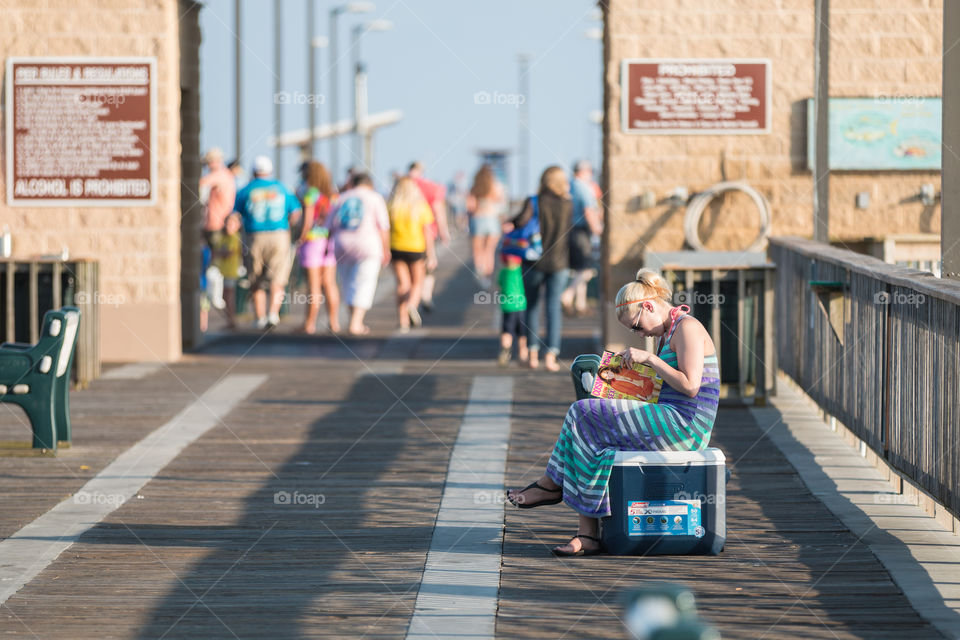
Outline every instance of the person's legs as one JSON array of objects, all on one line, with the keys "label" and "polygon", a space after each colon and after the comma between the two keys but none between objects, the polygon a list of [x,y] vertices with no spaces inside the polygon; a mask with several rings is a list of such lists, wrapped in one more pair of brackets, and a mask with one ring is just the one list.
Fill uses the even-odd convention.
[{"label": "person's legs", "polygon": [[512,347],[521,330],[523,314],[523,311],[511,311],[502,313],[501,349],[498,358],[498,364],[501,366],[507,366],[511,360],[512,354]]},{"label": "person's legs", "polygon": [[321,292],[321,280],[320,267],[308,267],[305,269],[307,277],[308,291],[307,304],[306,306],[307,310],[304,323],[304,331],[309,334],[315,333],[317,319],[319,312]]},{"label": "person's legs", "polygon": [[274,325],[278,324],[279,316],[279,311],[283,303],[285,292],[285,284],[271,283],[270,288],[270,299],[268,317],[268,323]]},{"label": "person's legs", "polygon": [[554,552],[564,555],[572,554],[582,549],[588,552],[592,552],[600,548],[600,543],[598,540],[600,536],[599,520],[582,514],[578,514],[578,524],[577,535],[572,538],[567,544],[560,546],[554,548]]},{"label": "person's legs", "polygon": [[255,317],[258,322],[266,318],[266,292],[262,284],[253,294]]},{"label": "person's legs", "polygon": [[398,322],[401,329],[409,329],[410,322],[408,310],[408,303],[410,298],[411,282],[410,265],[403,260],[394,259],[392,262],[396,278],[396,301]]},{"label": "person's legs", "polygon": [[485,282],[485,257],[483,253],[484,247],[484,236],[473,234],[471,237],[471,252],[474,268],[475,278],[483,289]]},{"label": "person's legs", "polygon": [[527,305],[525,314],[526,332],[528,340],[529,366],[536,369],[539,365],[539,340],[538,335],[539,327],[540,291],[544,278],[544,274],[536,269],[525,266],[526,270],[523,275],[524,289]]},{"label": "person's legs", "polygon": [[268,280],[266,272],[267,268],[266,260],[268,243],[262,233],[254,233],[249,236],[251,264],[250,284],[253,295],[253,303],[256,327],[261,328],[265,327],[267,307],[265,290]]},{"label": "person's legs", "polygon": [[581,313],[587,309],[587,288],[589,281],[595,276],[595,270],[591,268],[586,268],[570,272],[570,282],[564,291],[562,297],[562,306],[568,310],[574,310]]},{"label": "person's legs", "polygon": [[339,313],[340,299],[340,294],[336,276],[336,266],[334,264],[320,267],[320,278],[328,316],[328,322],[330,330],[336,334],[340,331]]},{"label": "person's legs", "polygon": [[363,324],[365,313],[372,305],[379,275],[381,263],[380,258],[367,258],[357,263],[355,267],[353,294],[350,325],[347,330],[354,335],[364,335],[369,333],[369,328]]},{"label": "person's legs", "polygon": [[499,240],[499,234],[490,234],[483,237],[483,254],[485,263],[484,270],[484,275],[488,280],[492,279],[495,270],[496,258],[496,250]]},{"label": "person's legs", "polygon": [[225,306],[223,310],[227,320],[228,328],[232,329],[236,329],[236,280],[224,283],[223,295]]},{"label": "person's legs", "polygon": [[410,291],[407,304],[407,311],[413,323],[418,326],[422,324],[417,309],[419,305],[426,276],[426,259],[421,259],[409,264],[410,276]]},{"label": "person's legs", "polygon": [[560,370],[556,360],[560,351],[562,325],[562,311],[560,297],[568,278],[568,270],[562,270],[547,275],[545,279],[546,296],[547,353],[545,357],[545,367],[551,371]]},{"label": "person's legs", "polygon": [[290,237],[288,231],[269,232],[269,246],[265,258],[271,283],[271,297],[268,315],[268,323],[273,324],[279,323],[279,312],[283,302],[284,294],[291,268],[290,255]]}]

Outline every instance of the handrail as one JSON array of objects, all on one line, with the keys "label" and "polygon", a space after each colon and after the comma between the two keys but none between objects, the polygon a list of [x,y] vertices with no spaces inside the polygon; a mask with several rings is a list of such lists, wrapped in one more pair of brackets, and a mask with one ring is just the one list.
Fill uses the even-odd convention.
[{"label": "handrail", "polygon": [[880,259],[798,237],[779,237],[770,239],[770,243],[783,247],[807,257],[841,266],[854,272],[884,280],[898,286],[914,289],[920,292],[960,306],[960,280],[938,278],[929,272],[884,262]]},{"label": "handrail", "polygon": [[960,432],[960,283],[835,247],[800,238],[771,238],[768,251],[776,265],[776,335],[786,337],[776,344],[778,364],[825,412],[835,417],[897,471],[930,495],[956,517],[960,512],[960,490],[955,481],[960,474],[960,457],[954,451]]}]

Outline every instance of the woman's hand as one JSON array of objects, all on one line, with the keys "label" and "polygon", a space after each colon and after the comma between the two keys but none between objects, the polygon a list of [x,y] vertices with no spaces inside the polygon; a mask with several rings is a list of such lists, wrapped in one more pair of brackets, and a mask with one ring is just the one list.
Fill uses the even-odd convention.
[{"label": "woman's hand", "polygon": [[629,347],[615,355],[620,356],[623,365],[629,367],[633,364],[639,364],[643,365],[648,363],[653,354],[644,350],[632,347]]},{"label": "woman's hand", "polygon": [[436,269],[438,263],[435,255],[431,253],[428,253],[426,259],[426,267],[427,271],[431,271]]},{"label": "woman's hand", "polygon": [[502,223],[501,229],[503,234],[507,234],[514,230],[515,227],[513,223],[509,221]]}]

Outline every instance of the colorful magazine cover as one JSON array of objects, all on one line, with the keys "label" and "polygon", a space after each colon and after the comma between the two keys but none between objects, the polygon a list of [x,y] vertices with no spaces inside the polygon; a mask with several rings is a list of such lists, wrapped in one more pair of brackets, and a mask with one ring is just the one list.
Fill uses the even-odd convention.
[{"label": "colorful magazine cover", "polygon": [[633,399],[653,403],[657,403],[663,381],[651,367],[635,363],[628,367],[624,367],[621,362],[621,358],[610,351],[604,351],[602,355],[599,369],[591,392],[593,396],[608,399]]}]

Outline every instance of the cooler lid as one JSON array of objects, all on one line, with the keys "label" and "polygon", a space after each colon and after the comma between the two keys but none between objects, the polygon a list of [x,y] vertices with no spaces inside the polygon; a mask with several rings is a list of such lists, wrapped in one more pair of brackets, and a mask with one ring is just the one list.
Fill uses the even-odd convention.
[{"label": "cooler lid", "polygon": [[658,465],[678,465],[682,464],[705,465],[716,465],[725,463],[725,456],[719,448],[708,448],[700,451],[617,451],[613,465],[635,465],[639,464]]}]

